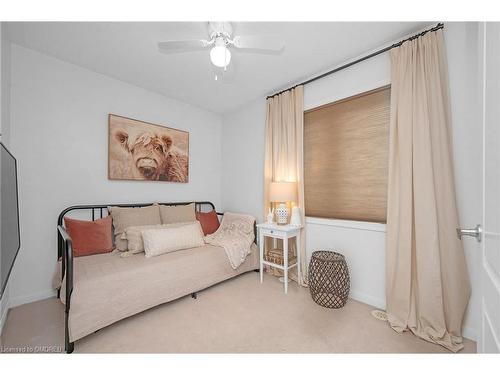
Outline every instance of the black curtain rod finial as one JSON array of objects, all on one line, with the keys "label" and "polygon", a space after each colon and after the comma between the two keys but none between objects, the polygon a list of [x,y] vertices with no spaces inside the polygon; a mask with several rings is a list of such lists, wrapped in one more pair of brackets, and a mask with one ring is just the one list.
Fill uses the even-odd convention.
[{"label": "black curtain rod finial", "polygon": [[444,23],[440,22],[435,26],[420,33],[400,41],[382,49],[360,58],[356,60],[345,64],[339,67],[329,71],[305,81],[295,85],[287,89],[278,92],[272,95],[266,97],[266,100],[302,85],[305,85],[312,82],[342,70],[373,57],[390,50],[394,48],[400,47],[404,43],[416,39],[428,33],[429,32],[433,32],[444,28]]}]

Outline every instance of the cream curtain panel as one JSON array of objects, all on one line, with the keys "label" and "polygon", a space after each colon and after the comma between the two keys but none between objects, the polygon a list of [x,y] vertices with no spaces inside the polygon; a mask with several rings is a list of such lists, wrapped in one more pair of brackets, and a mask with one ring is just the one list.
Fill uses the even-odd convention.
[{"label": "cream curtain panel", "polygon": [[455,352],[463,348],[461,327],[470,294],[469,282],[462,243],[457,239],[455,228],[459,226],[455,195],[451,134],[451,119],[448,95],[447,71],[443,33],[439,29],[391,50],[392,78],[387,225],[386,280],[387,311],[390,325],[398,332],[408,329],[421,338],[441,345]]},{"label": "cream curtain panel", "polygon": [[[303,103],[303,85],[275,96],[267,99],[266,137],[264,184],[264,218],[272,204],[269,199],[269,188],[271,182],[297,182],[298,200],[296,204],[300,209],[303,224],[305,224],[304,195],[303,150],[304,115]],[[300,251],[301,257],[301,285],[307,285],[305,250],[305,231],[301,230],[301,243],[296,245],[296,251]]]}]

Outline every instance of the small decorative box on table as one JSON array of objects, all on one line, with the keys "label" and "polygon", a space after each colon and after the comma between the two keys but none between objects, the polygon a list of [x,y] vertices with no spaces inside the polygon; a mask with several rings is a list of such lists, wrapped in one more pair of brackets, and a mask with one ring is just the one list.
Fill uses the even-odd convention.
[{"label": "small decorative box on table", "polygon": [[[267,263],[268,262],[282,266],[284,265],[284,254],[282,249],[276,248],[272,248],[274,249],[268,249],[266,252],[265,250],[264,259]],[[292,265],[296,263],[297,259],[295,255],[289,251],[288,256],[288,263]]]},{"label": "small decorative box on table", "polygon": [[312,255],[309,266],[309,289],[313,300],[318,304],[324,307],[331,308],[342,308],[346,303],[348,298],[350,287],[350,279],[347,264],[343,255],[332,251],[315,251]]}]

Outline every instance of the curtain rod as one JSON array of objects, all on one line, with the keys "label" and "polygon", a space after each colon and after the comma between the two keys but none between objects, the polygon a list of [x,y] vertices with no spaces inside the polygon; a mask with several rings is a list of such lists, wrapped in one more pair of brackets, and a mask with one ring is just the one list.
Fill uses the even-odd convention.
[{"label": "curtain rod", "polygon": [[283,93],[287,91],[295,88],[301,85],[305,85],[322,78],[347,68],[351,66],[366,60],[400,46],[404,43],[418,38],[428,33],[429,32],[433,32],[444,28],[444,23],[439,23],[432,28],[426,30],[422,32],[400,41],[382,49],[360,58],[317,76],[297,84],[287,89],[282,90],[272,95],[265,97],[268,99]]}]

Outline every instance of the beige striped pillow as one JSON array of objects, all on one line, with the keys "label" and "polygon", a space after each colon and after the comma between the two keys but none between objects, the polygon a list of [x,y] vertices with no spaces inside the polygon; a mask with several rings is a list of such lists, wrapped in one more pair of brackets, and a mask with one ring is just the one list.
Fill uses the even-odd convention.
[{"label": "beige striped pillow", "polygon": [[128,243],[127,247],[129,252],[135,254],[139,253],[144,252],[144,247],[142,235],[142,230],[152,229],[156,229],[177,227],[185,225],[187,223],[176,223],[172,224],[161,224],[151,225],[131,226],[125,229],[121,237],[122,240],[126,240]]}]

